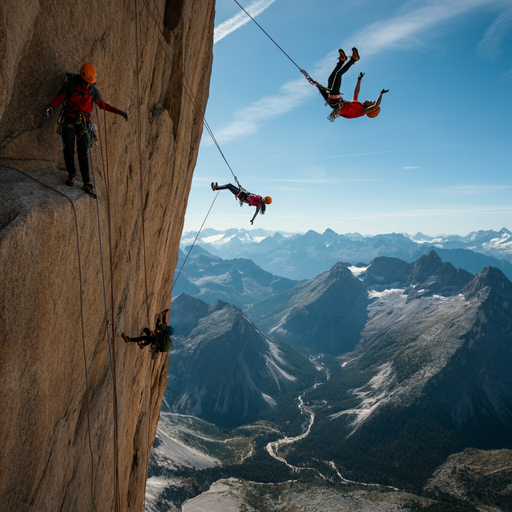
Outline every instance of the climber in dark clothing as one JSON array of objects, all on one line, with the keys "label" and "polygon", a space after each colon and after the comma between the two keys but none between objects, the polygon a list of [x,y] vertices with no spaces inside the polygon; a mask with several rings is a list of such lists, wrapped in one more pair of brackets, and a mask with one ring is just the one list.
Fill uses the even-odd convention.
[{"label": "climber in dark clothing", "polygon": [[91,123],[90,115],[92,111],[93,102],[100,108],[121,116],[128,120],[127,114],[101,100],[99,93],[95,86],[96,78],[96,70],[92,64],[84,63],[80,70],[80,74],[68,74],[69,80],[64,83],[57,95],[43,111],[43,117],[48,118],[55,108],[65,102],[59,122],[61,124],[64,158],[68,174],[67,185],[74,186],[76,175],[74,156],[75,138],[76,143],[80,170],[83,182],[83,190],[94,198],[96,197],[93,186],[90,181],[88,155],[89,144],[88,137],[88,130]]},{"label": "climber in dark clothing", "polygon": [[354,63],[360,59],[357,48],[352,48],[352,54],[349,60],[342,49],[338,50],[339,54],[338,63],[335,67],[330,76],[329,76],[327,88],[324,87],[317,82],[315,83],[320,93],[326,101],[325,105],[328,105],[334,109],[342,102],[340,90],[342,79],[342,75],[346,73],[351,68]]},{"label": "climber in dark clothing", "polygon": [[213,191],[226,189],[231,191],[239,201],[241,206],[245,203],[251,206],[256,206],[256,211],[250,222],[252,224],[258,213],[264,214],[266,210],[266,205],[272,203],[272,198],[269,196],[262,197],[262,196],[252,194],[239,187],[229,184],[219,186],[217,183],[210,183]]},{"label": "climber in dark clothing", "polygon": [[155,359],[159,352],[168,352],[172,346],[172,341],[170,337],[175,332],[173,327],[167,324],[166,318],[167,314],[170,310],[166,309],[158,315],[155,329],[152,333],[147,327],[143,330],[145,336],[134,337],[130,338],[123,331],[122,336],[126,343],[136,342],[139,346],[142,351],[146,346],[151,345],[152,358]]}]

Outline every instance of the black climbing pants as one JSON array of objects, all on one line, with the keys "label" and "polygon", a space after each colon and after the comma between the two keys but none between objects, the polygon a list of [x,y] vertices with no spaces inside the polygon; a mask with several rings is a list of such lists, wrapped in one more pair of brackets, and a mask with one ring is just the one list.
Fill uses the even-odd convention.
[{"label": "black climbing pants", "polygon": [[78,124],[74,126],[69,125],[66,118],[62,131],[63,148],[64,158],[68,174],[71,178],[76,175],[74,156],[75,152],[75,138],[76,140],[77,152],[81,176],[84,183],[90,183],[88,157],[88,134],[81,124]]},{"label": "black climbing pants", "polygon": [[[342,79],[342,75],[346,73],[355,62],[351,57],[348,61],[339,61],[329,77],[327,87],[330,91],[330,95],[338,95],[340,91]],[[330,98],[324,87],[318,86],[319,91],[326,101]],[[336,103],[339,103],[339,100],[335,99]]]},{"label": "black climbing pants", "polygon": [[243,192],[241,192],[239,188],[231,184],[227,184],[225,185],[221,185],[217,186],[217,190],[222,190],[226,189],[230,191],[236,196],[238,196],[237,199],[242,201],[246,201],[248,198],[247,194]]},{"label": "black climbing pants", "polygon": [[156,339],[155,336],[152,336],[148,328],[144,328],[144,333],[147,335],[134,338],[129,338],[130,343],[131,342],[143,342],[143,345],[146,346],[150,344]]}]

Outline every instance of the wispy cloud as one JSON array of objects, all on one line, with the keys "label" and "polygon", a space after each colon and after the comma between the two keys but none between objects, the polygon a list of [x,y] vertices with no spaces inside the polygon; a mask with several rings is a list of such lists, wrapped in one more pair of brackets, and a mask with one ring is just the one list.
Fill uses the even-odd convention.
[{"label": "wispy cloud", "polygon": [[467,185],[461,185],[445,187],[435,188],[427,188],[422,190],[428,192],[456,195],[478,195],[498,192],[512,189],[512,185],[475,185],[469,184]]},{"label": "wispy cloud", "polygon": [[402,167],[402,169],[408,170],[417,169],[420,167],[416,166],[404,166],[406,167]]},{"label": "wispy cloud", "polygon": [[488,28],[478,46],[477,53],[481,56],[485,56],[492,59],[497,57],[501,52],[503,50],[502,45],[504,38],[510,33],[510,29],[512,25],[512,5],[509,9],[499,14],[497,18],[492,25]]},{"label": "wispy cloud", "polygon": [[[356,34],[352,35],[346,47],[357,46],[365,58],[393,48],[410,49],[421,44],[418,37],[429,29],[474,9],[494,5],[506,5],[503,0],[450,0],[435,0],[418,8],[413,7],[414,3],[407,4],[409,12],[402,11],[393,18],[373,23],[365,27]],[[314,95],[316,90],[301,78],[284,84],[276,95],[267,96],[245,108],[235,112],[233,121],[215,132],[218,142],[224,143],[254,134],[266,121],[291,111],[308,97]],[[337,54],[334,50],[317,63],[312,73],[313,76],[326,76],[331,70]],[[253,4],[272,3],[262,1]],[[505,21],[504,19],[499,25],[501,29]],[[286,101],[282,101],[285,94]]]},{"label": "wispy cloud", "polygon": [[[231,18],[223,22],[214,29],[214,44],[221,40],[234,31],[251,21],[245,12],[242,11]],[[253,17],[255,17],[260,14],[277,0],[256,0],[243,8]]]}]

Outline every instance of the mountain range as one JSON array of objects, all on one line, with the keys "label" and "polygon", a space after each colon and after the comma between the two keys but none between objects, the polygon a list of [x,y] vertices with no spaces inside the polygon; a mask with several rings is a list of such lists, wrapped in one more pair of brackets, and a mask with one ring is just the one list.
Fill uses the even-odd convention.
[{"label": "mountain range", "polygon": [[173,299],[169,322],[175,327],[177,333],[172,354],[163,410],[193,415],[225,428],[232,428],[257,419],[266,410],[275,408],[282,397],[312,385],[318,372],[312,363],[285,343],[268,337],[258,330],[247,316],[235,306],[219,301],[211,305],[183,293]]},{"label": "mountain range", "polygon": [[369,290],[368,320],[354,351],[343,355],[338,365],[332,366],[332,379],[305,396],[311,401],[325,400],[325,405],[316,411],[317,419],[309,436],[296,449],[297,457],[290,457],[294,464],[315,458],[322,459],[329,457],[338,465],[349,469],[349,478],[363,478],[383,484],[420,487],[433,471],[450,454],[468,447],[487,448],[512,448],[512,374],[509,370],[512,364],[512,283],[497,269],[488,267],[474,277],[444,266],[433,252],[411,265],[405,287],[380,291]]},{"label": "mountain range", "polygon": [[212,254],[196,245],[190,252],[187,259],[184,252],[180,250],[178,256],[178,270],[186,262],[181,271],[177,270],[173,292],[174,296],[185,293],[208,303],[212,303],[221,300],[228,302],[239,307],[244,308],[263,299],[293,287],[297,281],[277,276],[265,271],[251,260],[245,259],[239,259],[225,260]]},{"label": "mountain range", "polygon": [[[392,233],[373,236],[365,236],[355,233],[340,235],[329,229],[322,234],[312,231],[302,234],[279,233],[260,230],[244,230],[232,229],[225,232],[208,229],[201,232],[196,243],[211,253],[224,259],[241,258],[250,259],[262,268],[273,274],[297,280],[310,279],[327,270],[340,261],[356,264],[360,262],[368,264],[379,256],[395,257],[411,263],[434,248],[443,260],[451,262],[455,267],[464,269],[475,274],[487,266],[493,266],[502,270],[512,280],[512,232],[504,228],[499,231],[490,230],[473,232],[465,236],[453,235],[432,237],[419,233],[412,235]],[[193,242],[197,234],[189,232],[182,235],[182,249]]]},{"label": "mountain range", "polygon": [[[230,438],[233,446],[240,446],[239,433],[252,428],[239,461],[185,473],[194,482],[210,483],[229,476],[259,482],[309,481],[314,476],[347,485],[351,482],[370,482],[416,493],[421,499],[455,503],[459,510],[472,510],[473,503],[504,504],[511,502],[506,481],[494,475],[500,465],[487,465],[483,475],[474,459],[471,472],[458,471],[457,462],[467,460],[465,449],[474,448],[483,451],[478,460],[485,460],[487,452],[510,461],[512,409],[512,284],[500,269],[488,266],[475,275],[442,260],[434,249],[411,262],[381,255],[367,264],[336,263],[332,268],[310,280],[287,284],[288,288],[272,294],[264,290],[261,300],[245,306],[245,311],[221,301],[210,304],[182,293],[173,300],[171,322],[178,331],[170,359],[169,382],[164,402],[168,412],[196,415],[225,429],[240,427]],[[267,446],[284,436],[283,449],[277,443],[271,456]],[[207,255],[202,263],[227,264]],[[484,493],[492,475],[493,496]],[[464,486],[463,496],[453,487]]]}]

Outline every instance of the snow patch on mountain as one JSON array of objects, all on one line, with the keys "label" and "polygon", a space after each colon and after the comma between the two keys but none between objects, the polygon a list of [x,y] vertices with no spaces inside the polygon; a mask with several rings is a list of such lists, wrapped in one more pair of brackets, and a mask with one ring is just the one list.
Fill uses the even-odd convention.
[{"label": "snow patch on mountain", "polygon": [[507,233],[503,233],[501,237],[492,239],[487,242],[482,244],[482,249],[490,251],[499,251],[502,253],[504,252],[508,254],[512,254],[512,236]]},{"label": "snow patch on mountain", "polygon": [[386,289],[382,291],[378,291],[373,289],[369,290],[368,293],[370,299],[381,298],[382,298],[395,295],[399,296],[403,296],[404,294],[405,289],[397,288],[389,288],[391,289]]},{"label": "snow patch on mountain", "polygon": [[271,406],[274,407],[277,405],[276,401],[271,397],[262,392],[261,394],[263,399]]},{"label": "snow patch on mountain", "polygon": [[352,272],[353,275],[363,281],[366,276],[366,271],[369,267],[370,266],[363,267],[351,266],[346,268]]}]

